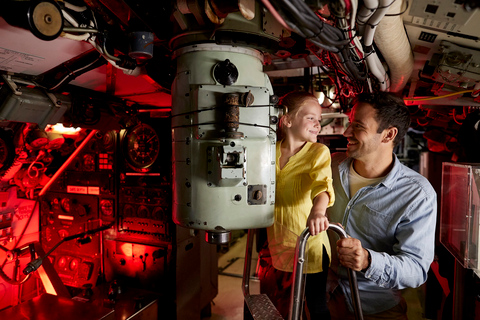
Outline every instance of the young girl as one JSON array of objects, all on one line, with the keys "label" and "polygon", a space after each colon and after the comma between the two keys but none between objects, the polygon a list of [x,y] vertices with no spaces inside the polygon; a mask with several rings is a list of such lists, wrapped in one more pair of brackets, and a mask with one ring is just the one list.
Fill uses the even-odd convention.
[{"label": "young girl", "polygon": [[326,214],[326,208],[333,205],[334,197],[331,174],[329,149],[324,145],[316,142],[321,128],[321,107],[316,97],[306,92],[296,91],[286,95],[279,101],[285,110],[280,122],[280,129],[282,134],[276,146],[276,187],[275,224],[267,230],[270,251],[275,269],[291,273],[293,269],[293,257],[285,258],[285,248],[295,246],[295,242],[282,235],[281,229],[287,229],[299,236],[307,226],[312,236],[309,238],[306,255],[307,259],[306,269],[305,297],[311,319],[331,319],[326,302],[326,283],[331,251],[327,233],[323,232],[328,228],[329,224]]}]

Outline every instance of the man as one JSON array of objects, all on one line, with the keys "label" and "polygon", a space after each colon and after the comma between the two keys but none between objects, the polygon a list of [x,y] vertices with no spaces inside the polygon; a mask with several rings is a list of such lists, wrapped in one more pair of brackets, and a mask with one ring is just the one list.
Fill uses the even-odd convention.
[{"label": "man", "polygon": [[[437,202],[435,190],[424,177],[400,163],[393,150],[405,134],[410,124],[410,116],[403,100],[389,93],[380,92],[373,94],[360,94],[353,108],[350,118],[350,123],[344,134],[348,141],[346,154],[338,153],[332,156],[333,179],[336,202],[328,211],[329,223],[340,223],[351,238],[338,240],[336,244],[339,264],[332,263],[332,271],[338,279],[338,285],[332,293],[329,306],[333,319],[353,319],[352,297],[348,281],[347,267],[356,271],[362,310],[365,319],[406,319],[406,304],[401,295],[400,289],[419,286],[425,282],[430,265],[433,260]],[[332,250],[336,248],[332,240]]]}]

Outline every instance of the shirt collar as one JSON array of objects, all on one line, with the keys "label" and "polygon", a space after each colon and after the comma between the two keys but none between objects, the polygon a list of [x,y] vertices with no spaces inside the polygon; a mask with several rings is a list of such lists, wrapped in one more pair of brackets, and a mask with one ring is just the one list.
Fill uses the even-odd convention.
[{"label": "shirt collar", "polygon": [[[392,190],[398,175],[400,174],[402,166],[401,162],[398,160],[397,156],[393,153],[394,164],[390,172],[385,176],[383,180],[378,183],[381,184]],[[342,181],[348,181],[348,177],[349,171],[350,166],[353,161],[353,158],[347,157],[339,163],[339,170]]]}]

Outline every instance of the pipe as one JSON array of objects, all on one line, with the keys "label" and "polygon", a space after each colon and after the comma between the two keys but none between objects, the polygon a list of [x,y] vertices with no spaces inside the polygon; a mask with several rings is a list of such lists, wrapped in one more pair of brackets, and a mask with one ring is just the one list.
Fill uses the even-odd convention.
[{"label": "pipe", "polygon": [[400,92],[406,85],[413,71],[414,63],[413,55],[410,44],[405,31],[401,13],[404,9],[404,0],[396,0],[390,7],[388,12],[392,16],[385,16],[379,24],[375,33],[374,41],[377,47],[382,54],[389,68],[390,78],[390,92]]},{"label": "pipe", "polygon": [[[296,264],[294,265],[293,276],[293,287],[291,293],[290,305],[289,320],[300,319],[303,303],[303,295],[304,289],[303,272],[305,260],[305,250],[307,241],[310,236],[309,228],[306,228],[298,238],[295,253],[295,258]],[[356,272],[347,267],[349,281],[352,294],[352,300],[356,320],[363,320],[363,316],[357,283]],[[328,229],[337,233],[340,238],[344,239],[349,237],[343,228],[337,225],[330,224]]]},{"label": "pipe", "polygon": [[79,147],[75,149],[75,150],[70,156],[63,164],[55,173],[45,185],[39,193],[39,197],[43,196],[48,190],[51,186],[56,180],[63,172],[68,166],[82,150],[95,134],[96,134],[97,130],[92,130],[82,142]]}]

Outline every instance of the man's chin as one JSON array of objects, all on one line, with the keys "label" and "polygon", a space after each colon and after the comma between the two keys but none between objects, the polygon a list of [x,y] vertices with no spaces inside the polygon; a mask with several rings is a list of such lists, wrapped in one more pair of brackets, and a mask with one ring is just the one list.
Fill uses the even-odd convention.
[{"label": "man's chin", "polygon": [[355,153],[355,151],[350,149],[350,148],[347,147],[346,153],[348,157],[354,157]]}]

